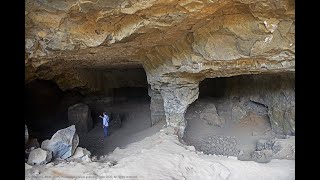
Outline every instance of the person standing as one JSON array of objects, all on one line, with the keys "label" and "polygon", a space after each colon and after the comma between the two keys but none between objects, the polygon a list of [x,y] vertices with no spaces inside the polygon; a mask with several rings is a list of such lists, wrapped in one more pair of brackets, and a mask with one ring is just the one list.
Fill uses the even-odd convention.
[{"label": "person standing", "polygon": [[109,117],[106,112],[103,112],[103,116],[100,115],[99,117],[103,119],[103,123],[104,135],[105,139],[108,135],[108,129],[109,123],[108,125],[109,121]]}]

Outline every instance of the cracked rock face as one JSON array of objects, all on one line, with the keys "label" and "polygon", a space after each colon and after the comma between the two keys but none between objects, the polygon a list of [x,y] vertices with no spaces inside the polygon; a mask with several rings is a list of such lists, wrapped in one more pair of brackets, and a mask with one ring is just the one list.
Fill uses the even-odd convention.
[{"label": "cracked rock face", "polygon": [[[92,69],[128,69],[143,67],[146,72],[148,82],[153,90],[159,91],[163,97],[166,119],[169,124],[183,131],[185,110],[197,97],[197,87],[199,82],[206,78],[226,77],[245,74],[273,73],[295,71],[295,2],[291,0],[161,0],[117,0],[106,1],[58,0],[53,1],[49,0],[26,0],[25,19],[25,46],[26,82],[36,79],[54,80],[64,90],[79,87],[98,90],[102,87],[90,87]],[[285,116],[291,117],[292,111],[287,111]]]}]

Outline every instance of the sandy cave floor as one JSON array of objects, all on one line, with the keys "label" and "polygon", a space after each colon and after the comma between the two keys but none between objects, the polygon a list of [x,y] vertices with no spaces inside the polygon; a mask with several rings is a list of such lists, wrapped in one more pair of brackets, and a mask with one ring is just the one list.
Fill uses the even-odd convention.
[{"label": "sandy cave floor", "polygon": [[25,168],[26,174],[26,179],[119,179],[205,179],[254,180],[260,179],[271,180],[290,180],[295,178],[295,160],[279,160],[275,159],[268,163],[259,163],[251,161],[240,161],[235,157],[231,157],[211,155],[206,155],[198,151],[192,146],[187,146],[179,142],[178,137],[170,134],[174,131],[170,128],[166,128],[151,136],[137,142],[129,144],[126,148],[122,149],[118,148],[108,155],[98,161],[84,162],[80,163],[74,162],[62,162],[58,164],[51,162],[44,166],[30,166],[26,164]]},{"label": "sandy cave floor", "polygon": [[140,140],[144,138],[152,135],[158,132],[165,125],[165,121],[160,122],[154,126],[150,127],[151,125],[149,103],[146,101],[133,101],[126,102],[117,104],[109,108],[104,108],[108,112],[112,107],[112,112],[125,113],[126,115],[122,123],[121,128],[117,129],[109,129],[109,135],[106,139],[103,136],[102,122],[97,122],[94,124],[94,128],[87,133],[83,135],[79,134],[80,140],[79,146],[87,148],[93,155],[101,156],[109,153],[113,151],[116,147],[122,148],[129,144]]},{"label": "sandy cave floor", "polygon": [[[200,99],[197,103],[190,106],[185,116],[188,123],[185,135],[183,138],[182,143],[188,145],[195,146],[196,150],[202,151],[206,154],[212,154],[230,156],[235,156],[242,160],[252,160],[251,157],[252,152],[256,150],[256,142],[260,139],[265,139],[282,138],[271,131],[270,124],[267,119],[262,118],[253,114],[243,119],[241,123],[235,125],[226,121],[225,127],[218,127],[210,125],[205,121],[201,120],[199,116],[205,103]],[[93,129],[86,134],[83,135],[79,134],[80,140],[79,146],[87,148],[93,155],[100,156],[108,154],[118,147],[123,148],[129,144],[150,136],[158,132],[161,128],[165,127],[165,119],[154,126],[150,128],[150,109],[148,101],[142,101],[132,100],[130,101],[116,104],[108,109],[105,110],[109,111],[126,114],[126,115],[122,122],[121,128],[117,129],[110,129],[109,132],[110,136],[106,138],[103,137],[103,130],[101,126],[101,122],[96,122]]]},{"label": "sandy cave floor", "polygon": [[[99,121],[96,123],[91,131],[84,135],[79,135],[80,139],[79,146],[87,148],[96,158],[88,162],[80,162],[67,161],[61,162],[53,161],[44,166],[30,166],[26,164],[26,179],[238,179],[269,179],[286,180],[295,179],[295,160],[284,160],[274,159],[268,163],[259,163],[252,161],[240,161],[233,153],[243,150],[244,154],[242,160],[248,160],[249,154],[255,147],[256,140],[260,138],[270,138],[274,137],[265,124],[255,120],[254,126],[251,132],[247,131],[240,136],[230,128],[225,128],[213,127],[202,121],[199,121],[198,115],[200,109],[194,106],[190,106],[191,111],[187,112],[186,117],[189,127],[182,142],[178,141],[178,137],[169,133],[173,129],[165,127],[165,121],[160,122],[154,126],[150,128],[150,115],[149,104],[143,101],[132,101],[125,103],[116,105],[112,107],[112,112],[126,112],[126,117],[122,123],[121,128],[111,131],[109,138],[103,139],[103,130]],[[226,144],[231,145],[226,152],[228,156],[214,155],[198,148],[201,147],[213,148],[212,143],[208,143],[208,136],[217,139],[222,138],[223,143],[216,143],[215,147],[224,149]],[[216,153],[219,149],[212,148],[212,151]],[[253,131],[258,133],[252,137],[252,131]],[[227,137],[236,137],[231,139]],[[263,130],[259,134],[259,130]]]}]

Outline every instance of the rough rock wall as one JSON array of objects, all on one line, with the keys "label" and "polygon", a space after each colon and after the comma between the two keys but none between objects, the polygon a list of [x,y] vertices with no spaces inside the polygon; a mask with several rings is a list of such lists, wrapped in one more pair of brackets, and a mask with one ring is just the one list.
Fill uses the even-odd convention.
[{"label": "rough rock wall", "polygon": [[[161,92],[164,102],[164,107],[167,123],[182,131],[185,125],[184,118],[184,113],[189,104],[197,98],[198,90],[198,83],[205,78],[226,77],[244,74],[272,73],[294,71],[295,65],[295,0],[289,0],[165,0],[82,1],[78,0],[34,1],[26,0],[26,82],[38,78],[55,80],[58,84],[66,89],[79,86],[83,79],[78,76],[78,72],[86,68],[103,67],[121,68],[144,67],[151,89]],[[80,86],[86,86],[85,82]]]},{"label": "rough rock wall", "polygon": [[280,134],[291,135],[295,135],[295,73],[287,73],[285,74],[264,75],[246,76],[241,76],[232,78],[226,82],[227,91],[227,95],[230,99],[237,99],[241,103],[233,106],[244,109],[244,102],[251,102],[263,107],[267,110],[267,114],[269,118],[271,125],[273,131]]},{"label": "rough rock wall", "polygon": [[148,93],[151,98],[150,103],[150,107],[151,115],[150,113],[151,119],[151,126],[155,125],[157,123],[166,118],[165,115],[164,106],[164,102],[161,93],[157,91],[151,90],[153,89],[148,88]]}]

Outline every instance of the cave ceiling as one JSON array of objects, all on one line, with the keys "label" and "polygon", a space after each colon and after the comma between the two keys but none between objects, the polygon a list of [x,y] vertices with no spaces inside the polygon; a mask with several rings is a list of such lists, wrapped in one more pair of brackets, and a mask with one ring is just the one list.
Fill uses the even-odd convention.
[{"label": "cave ceiling", "polygon": [[25,79],[26,83],[36,79],[54,80],[62,89],[68,89],[76,87],[84,87],[88,85],[87,70],[127,69],[144,68],[148,82],[153,89],[160,89],[163,84],[176,84],[181,85],[200,81],[205,78],[226,77],[244,74],[252,74],[286,72],[294,72],[295,66],[295,1],[289,0],[156,0],[27,0],[25,11]]}]

